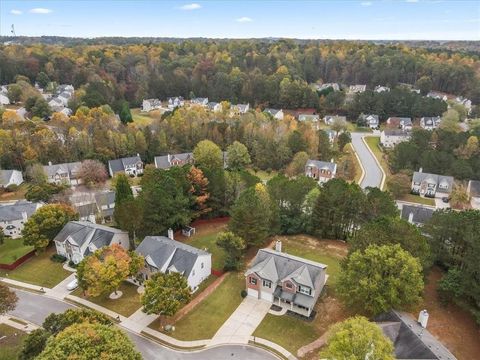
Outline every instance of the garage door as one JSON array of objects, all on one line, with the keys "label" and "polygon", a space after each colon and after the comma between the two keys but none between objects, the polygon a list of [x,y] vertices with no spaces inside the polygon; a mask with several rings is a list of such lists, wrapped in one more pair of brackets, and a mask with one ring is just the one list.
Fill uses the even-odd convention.
[{"label": "garage door", "polygon": [[254,297],[258,299],[258,291],[254,289],[248,288],[247,292],[249,296],[250,296]]},{"label": "garage door", "polygon": [[261,299],[271,302],[273,302],[273,294],[263,291],[261,293]]}]

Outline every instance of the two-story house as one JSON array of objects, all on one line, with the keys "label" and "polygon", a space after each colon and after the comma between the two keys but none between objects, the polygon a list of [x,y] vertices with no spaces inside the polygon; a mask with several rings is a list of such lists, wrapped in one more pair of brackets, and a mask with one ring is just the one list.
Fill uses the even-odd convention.
[{"label": "two-story house", "polygon": [[17,170],[0,170],[0,188],[6,188],[11,185],[17,185],[17,186],[23,183],[23,176],[21,172]]},{"label": "two-story house", "polygon": [[211,254],[207,252],[177,241],[173,240],[172,231],[169,231],[171,238],[162,236],[146,236],[135,250],[145,258],[145,265],[141,272],[146,281],[153,273],[159,272],[166,273],[175,272],[179,273],[187,279],[188,284],[192,291],[196,291],[201,283],[211,275]]},{"label": "two-story house", "polygon": [[47,177],[47,181],[50,183],[72,185],[76,185],[81,184],[82,181],[79,176],[79,171],[81,166],[81,162],[77,162],[57,164],[53,164],[50,161],[49,164],[43,167],[45,173]]},{"label": "two-story house", "polygon": [[389,92],[390,90],[390,88],[386,86],[378,85],[374,88],[374,92],[379,93],[385,92]]},{"label": "two-story house", "polygon": [[309,159],[305,166],[305,174],[307,177],[311,177],[315,179],[320,184],[324,183],[335,177],[337,169],[337,164],[332,162],[327,162],[315,160],[311,160]]},{"label": "two-story house", "polygon": [[214,112],[220,112],[222,111],[222,107],[221,103],[215,102],[208,102],[207,107],[208,110]]},{"label": "two-story house", "polygon": [[231,106],[231,115],[239,115],[247,113],[250,109],[250,105],[248,104],[237,104]]},{"label": "two-story house", "polygon": [[105,246],[109,246],[113,244],[117,244],[128,250],[129,248],[129,240],[128,233],[124,231],[106,226],[92,223],[87,221],[69,221],[56,236],[54,240],[56,247],[57,254],[62,255],[77,265],[86,256]]},{"label": "two-story house", "polygon": [[325,115],[323,119],[326,125],[332,125],[335,121],[339,120],[338,121],[346,122],[346,118],[345,116],[331,115]]},{"label": "two-story house", "polygon": [[422,226],[432,218],[435,208],[426,206],[418,205],[411,205],[403,204],[401,211],[401,218],[417,226]]},{"label": "two-story house", "polygon": [[115,191],[99,191],[97,192],[76,192],[70,196],[70,202],[77,211],[79,215],[79,220],[88,221],[94,223],[100,222],[103,223],[112,221],[115,204]]},{"label": "two-story house", "polygon": [[209,99],[207,98],[202,98],[198,97],[200,98],[194,98],[190,101],[192,105],[207,106]]},{"label": "two-story house", "polygon": [[454,178],[451,176],[446,176],[434,174],[424,173],[421,168],[420,171],[414,173],[412,178],[411,191],[414,194],[427,197],[447,197],[452,191],[454,183]]},{"label": "two-story house", "polygon": [[34,203],[22,200],[15,203],[11,204],[0,205],[0,229],[5,235],[13,238],[17,238],[21,236],[22,231],[26,222],[35,211],[43,205],[42,203]]},{"label": "two-story house", "polygon": [[173,166],[182,166],[186,164],[194,164],[193,153],[189,152],[191,153],[170,154],[162,156],[156,156],[154,159],[155,167],[159,169],[168,169]]},{"label": "two-story house", "polygon": [[160,109],[162,106],[162,104],[160,100],[158,99],[144,99],[142,102],[142,111],[147,112],[151,112],[149,111]]},{"label": "two-story house", "polygon": [[281,120],[284,118],[284,114],[282,109],[265,108],[264,112],[272,116],[274,119]]},{"label": "two-story house", "polygon": [[361,126],[363,126],[368,127],[372,129],[377,129],[379,126],[379,116],[374,114],[366,114],[368,115],[361,114],[358,119],[357,123]]},{"label": "two-story house", "polygon": [[185,103],[184,98],[180,96],[181,97],[169,97],[167,100],[169,109],[172,110],[178,107],[183,107]]},{"label": "two-story house", "polygon": [[436,117],[422,117],[420,120],[420,125],[423,129],[428,130],[433,130],[439,127],[439,126],[441,122],[441,118],[438,116]]},{"label": "two-story house", "polygon": [[321,293],[327,278],[326,273],[327,265],[305,259],[282,252],[281,246],[281,242],[277,241],[275,250],[267,248],[259,250],[250,267],[245,273],[247,294],[255,298],[265,300],[306,317],[310,317],[312,311]]},{"label": "two-story house", "polygon": [[113,160],[109,160],[108,164],[109,172],[111,177],[118,173],[123,173],[129,176],[135,177],[143,174],[143,163],[139,155],[136,156],[123,158]]},{"label": "two-story house", "polygon": [[348,89],[348,92],[353,93],[361,93],[366,91],[366,85],[362,85],[356,84],[358,85],[350,85]]},{"label": "two-story house", "polygon": [[480,181],[474,180],[470,180],[468,184],[467,191],[468,195],[469,195],[472,208],[475,209],[480,210]]},{"label": "two-story house", "polygon": [[392,148],[399,144],[399,143],[407,141],[411,138],[411,133],[400,129],[386,129],[382,131],[381,130],[380,140],[380,144],[386,148]]},{"label": "two-story house", "polygon": [[389,117],[386,122],[386,123],[389,127],[402,129],[402,130],[406,131],[410,131],[414,128],[413,127],[412,119],[408,117]]}]

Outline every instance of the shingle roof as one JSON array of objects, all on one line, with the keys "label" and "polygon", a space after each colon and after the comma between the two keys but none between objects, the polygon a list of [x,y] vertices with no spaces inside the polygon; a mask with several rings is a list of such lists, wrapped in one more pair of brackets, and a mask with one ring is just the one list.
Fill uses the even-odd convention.
[{"label": "shingle roof", "polygon": [[[156,168],[165,169],[167,169],[171,167],[171,162],[175,160],[179,160],[183,162],[189,162],[193,161],[193,153],[189,152],[190,153],[183,153],[170,155],[160,156],[156,156],[154,160]],[[170,162],[169,160],[170,157]]]},{"label": "shingle roof", "polygon": [[138,156],[134,156],[132,157],[128,157],[112,160],[109,161],[109,166],[112,171],[112,173],[121,172],[125,171],[125,168],[128,166],[138,164],[136,163],[141,162],[141,158]]},{"label": "shingle roof", "polygon": [[[414,172],[413,177],[412,179],[414,183],[420,183],[426,180],[435,182],[437,185],[444,184],[448,185],[448,189],[447,192],[451,192],[454,181],[454,178],[451,176],[446,176],[428,173],[422,172]],[[442,189],[437,186],[437,192],[444,192]]]},{"label": "shingle roof", "polygon": [[95,200],[98,206],[105,205],[114,204],[115,202],[115,192],[113,191],[106,191],[108,192],[103,192],[95,193]]},{"label": "shingle roof", "polygon": [[76,178],[76,174],[77,174],[80,168],[81,164],[81,162],[73,162],[71,163],[65,163],[50,165],[43,166],[44,170],[46,173],[48,177],[53,177],[58,173],[68,173],[70,178]]},{"label": "shingle roof", "polygon": [[209,253],[207,252],[177,241],[168,238],[163,236],[147,236],[139,245],[135,251],[143,255],[149,264],[159,269],[165,268],[174,270],[181,273],[188,278],[199,255],[209,255]]},{"label": "shingle roof", "polygon": [[274,116],[281,110],[279,109],[267,108],[263,111],[266,112],[272,115],[273,116]]},{"label": "shingle roof", "polygon": [[9,183],[12,176],[15,170],[0,170],[0,185],[5,185]]},{"label": "shingle roof", "polygon": [[471,197],[480,197],[480,181],[474,180],[470,180],[469,183],[468,187],[469,189],[469,193]]},{"label": "shingle roof", "polygon": [[96,224],[86,221],[69,221],[53,240],[64,243],[69,237],[80,247],[87,241],[96,245],[97,248],[108,245],[115,234],[126,233],[126,232],[118,229],[98,224]]},{"label": "shingle roof", "polygon": [[406,204],[402,206],[401,218],[408,221],[411,213],[413,217],[412,222],[420,224],[424,224],[430,220],[435,210],[431,208],[422,206],[412,205],[406,205]]},{"label": "shingle roof", "polygon": [[335,163],[322,161],[315,160],[311,160],[309,159],[306,164],[306,166],[312,166],[316,167],[320,169],[327,169],[332,172],[332,173],[336,171],[336,169],[337,165]]},{"label": "shingle roof", "polygon": [[410,132],[399,129],[386,129],[385,128],[384,133],[386,136],[399,136],[408,137],[412,134]]},{"label": "shingle roof", "polygon": [[41,206],[41,204],[24,201],[19,201],[13,204],[0,205],[0,221],[13,221],[22,219],[22,213],[26,213],[28,218],[35,212],[37,208]]}]

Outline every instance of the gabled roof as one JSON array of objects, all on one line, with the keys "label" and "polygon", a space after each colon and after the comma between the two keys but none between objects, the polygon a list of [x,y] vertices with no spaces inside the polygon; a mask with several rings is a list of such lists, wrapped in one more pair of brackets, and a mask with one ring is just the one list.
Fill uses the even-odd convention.
[{"label": "gabled roof", "polygon": [[0,185],[5,185],[9,183],[12,177],[15,172],[20,172],[17,170],[0,170]]},{"label": "gabled roof", "polygon": [[383,131],[386,136],[395,136],[410,137],[411,133],[410,132],[399,129],[386,129]]},{"label": "gabled roof", "polygon": [[424,224],[429,221],[432,217],[435,210],[433,208],[421,206],[413,205],[406,205],[406,204],[402,206],[401,218],[408,221],[410,217],[410,214],[412,214],[412,222],[419,224]]},{"label": "gabled roof", "polygon": [[113,191],[108,191],[106,192],[101,192],[95,193],[95,200],[96,202],[99,206],[106,205],[114,204],[115,202],[115,192]]},{"label": "gabled roof", "polygon": [[282,110],[280,109],[267,108],[263,111],[267,113],[268,113],[273,116],[274,116]]},{"label": "gabled roof", "polygon": [[28,218],[42,205],[39,203],[34,203],[26,201],[19,201],[13,204],[0,205],[0,221],[10,221],[21,220],[23,217],[22,213],[26,213]]},{"label": "gabled roof", "polygon": [[177,154],[160,156],[156,156],[154,160],[156,168],[165,169],[169,169],[172,165],[172,161],[177,160],[179,160],[186,163],[187,162],[192,162],[193,160],[193,154],[194,153],[191,152],[187,153],[181,153]]},{"label": "gabled roof", "polygon": [[85,242],[92,243],[98,248],[109,245],[115,234],[126,234],[126,232],[118,229],[85,221],[69,221],[54,239],[54,241],[63,243],[69,239],[80,248]]},{"label": "gabled roof", "polygon": [[468,185],[469,195],[472,197],[480,197],[480,181],[474,180],[470,180]]},{"label": "gabled roof", "polygon": [[306,164],[306,166],[312,166],[321,169],[326,169],[332,172],[336,172],[337,165],[335,164],[337,163],[321,161],[317,160],[313,160],[309,159]]},{"label": "gabled roof", "polygon": [[[420,172],[414,172],[413,177],[412,179],[414,183],[420,183],[425,180],[434,182],[438,185],[443,183],[447,184],[450,191],[451,191],[454,182],[454,178],[451,176],[446,176],[428,173]],[[437,188],[437,192],[442,190]]]},{"label": "gabled roof", "polygon": [[132,156],[134,157],[129,157],[112,160],[109,160],[109,166],[113,173],[119,172],[123,172],[124,171],[126,167],[134,165],[142,161],[140,157],[141,156]]},{"label": "gabled roof", "polygon": [[65,163],[49,165],[43,166],[44,170],[46,173],[48,177],[53,177],[57,174],[63,173],[67,173],[68,174],[70,178],[75,178],[80,168],[81,164],[81,162],[73,162],[71,163]]}]

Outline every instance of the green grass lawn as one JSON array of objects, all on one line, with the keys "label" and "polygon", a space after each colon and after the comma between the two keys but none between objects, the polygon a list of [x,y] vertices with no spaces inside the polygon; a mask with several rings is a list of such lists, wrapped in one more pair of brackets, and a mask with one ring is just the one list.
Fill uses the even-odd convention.
[{"label": "green grass lawn", "polygon": [[406,194],[399,200],[416,203],[422,204],[424,205],[435,206],[435,200],[431,198],[427,198],[419,196],[420,195]]},{"label": "green grass lawn", "polygon": [[121,298],[113,300],[108,298],[108,295],[104,296],[94,297],[85,297],[82,290],[78,287],[72,294],[72,295],[85,299],[91,302],[104,307],[115,312],[127,317],[131,315],[141,307],[141,296],[137,292],[137,286],[128,282],[124,282],[119,286],[119,291],[124,292]]},{"label": "green grass lawn", "polygon": [[71,274],[71,273],[63,269],[63,265],[61,263],[57,263],[50,260],[50,256],[56,252],[54,247],[50,247],[50,248],[36,256],[33,257],[12,271],[0,270],[0,276],[40,286],[51,288],[56,285]]},{"label": "green grass lawn", "polygon": [[0,247],[0,263],[5,264],[10,264],[14,262],[19,258],[34,249],[32,246],[25,246],[21,238],[14,239],[10,238],[5,238],[3,243]]},{"label": "green grass lawn", "polygon": [[[243,274],[239,273],[230,273],[227,277],[217,289],[200,303],[189,313],[182,318],[175,324],[175,331],[169,335],[180,340],[194,340],[207,339],[211,338],[234,311],[242,301],[240,293],[245,286],[245,282]],[[156,330],[160,330],[155,322],[149,326]]]},{"label": "green grass lawn", "polygon": [[[9,326],[5,324],[0,324],[0,360],[8,360],[17,359],[21,351],[22,344],[27,334],[15,328]],[[5,338],[1,339],[3,336],[7,336]]]},{"label": "green grass lawn", "polygon": [[249,169],[249,172],[259,178],[263,181],[267,181],[269,180],[278,174],[278,172],[276,171],[272,171],[268,172],[263,170],[259,170],[255,171],[253,169]]},{"label": "green grass lawn", "polygon": [[138,109],[131,109],[131,112],[133,119],[134,124],[139,127],[145,127],[151,125],[153,121],[153,118],[148,115],[148,113],[143,113]]},{"label": "green grass lawn", "polygon": [[212,254],[212,268],[218,270],[222,270],[225,262],[226,255],[224,250],[216,245],[216,240],[219,230],[213,233],[202,235],[195,235],[192,237],[185,240],[185,243],[197,248],[207,251]]}]

